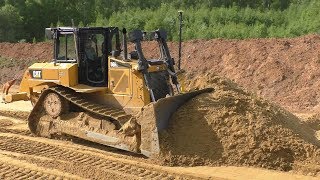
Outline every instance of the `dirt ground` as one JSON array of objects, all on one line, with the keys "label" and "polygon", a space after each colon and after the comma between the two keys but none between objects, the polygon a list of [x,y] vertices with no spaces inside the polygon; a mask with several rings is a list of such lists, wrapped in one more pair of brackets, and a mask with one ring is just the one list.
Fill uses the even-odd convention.
[{"label": "dirt ground", "polygon": [[[178,110],[172,119],[169,130],[163,133],[162,137],[167,150],[161,162],[164,166],[158,165],[159,161],[150,160],[139,156],[81,140],[55,140],[36,137],[31,135],[24,121],[31,109],[30,102],[19,102],[11,104],[0,104],[0,179],[13,176],[31,178],[56,178],[63,177],[73,179],[140,179],[246,179],[254,177],[254,179],[318,179],[320,175],[320,124],[319,101],[320,95],[318,91],[320,73],[320,35],[309,35],[291,39],[266,39],[232,40],[215,39],[207,41],[199,40],[183,42],[182,68],[186,70],[186,76],[183,84],[187,90],[198,88],[212,87],[216,89],[214,93],[200,95]],[[51,47],[50,43],[29,44],[25,43],[12,44],[8,43],[0,43],[0,82],[4,82],[22,75],[23,71],[30,63],[48,61],[52,59]],[[156,53],[156,43],[148,43],[143,45],[147,58]],[[177,43],[169,43],[173,58],[177,59]]]}]

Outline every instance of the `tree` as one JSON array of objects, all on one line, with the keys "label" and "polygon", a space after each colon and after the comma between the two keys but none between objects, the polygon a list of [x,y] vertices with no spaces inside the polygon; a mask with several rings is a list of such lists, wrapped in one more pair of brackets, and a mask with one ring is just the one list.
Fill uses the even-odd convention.
[{"label": "tree", "polygon": [[0,41],[3,42],[3,41],[14,42],[18,41],[22,36],[22,19],[17,9],[11,5],[6,5],[0,8]]}]

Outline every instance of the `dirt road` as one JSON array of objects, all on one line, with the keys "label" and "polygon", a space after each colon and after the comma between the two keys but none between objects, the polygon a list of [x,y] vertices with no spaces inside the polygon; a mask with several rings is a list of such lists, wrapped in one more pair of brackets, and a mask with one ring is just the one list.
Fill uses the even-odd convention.
[{"label": "dirt road", "polygon": [[157,165],[146,158],[100,145],[77,139],[65,139],[61,140],[53,139],[47,139],[33,136],[29,131],[26,124],[25,119],[12,113],[5,114],[14,110],[17,114],[27,112],[31,109],[29,102],[20,101],[7,106],[0,104],[0,179],[18,178],[29,179],[39,178],[52,179],[61,179],[65,178],[72,179],[145,179],[246,179],[250,178],[259,179],[316,179],[316,178],[289,173],[254,168],[242,167],[166,167]]}]

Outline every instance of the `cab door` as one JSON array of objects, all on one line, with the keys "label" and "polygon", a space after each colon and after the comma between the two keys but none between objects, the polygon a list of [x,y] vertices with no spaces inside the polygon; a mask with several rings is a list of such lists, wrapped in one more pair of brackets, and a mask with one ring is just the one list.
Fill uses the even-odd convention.
[{"label": "cab door", "polygon": [[79,77],[79,81],[84,84],[91,86],[100,87],[107,87],[107,54],[106,49],[107,35],[107,31],[99,29],[95,30],[96,29],[83,29],[85,30],[80,29],[79,36],[79,47],[80,45],[79,52],[80,56]]}]

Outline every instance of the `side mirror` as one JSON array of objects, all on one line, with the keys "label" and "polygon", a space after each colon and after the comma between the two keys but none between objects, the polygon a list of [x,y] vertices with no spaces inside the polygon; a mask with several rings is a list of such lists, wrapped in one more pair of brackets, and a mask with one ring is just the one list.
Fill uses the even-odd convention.
[{"label": "side mirror", "polygon": [[54,29],[50,28],[46,28],[45,31],[45,37],[48,39],[53,39]]}]

